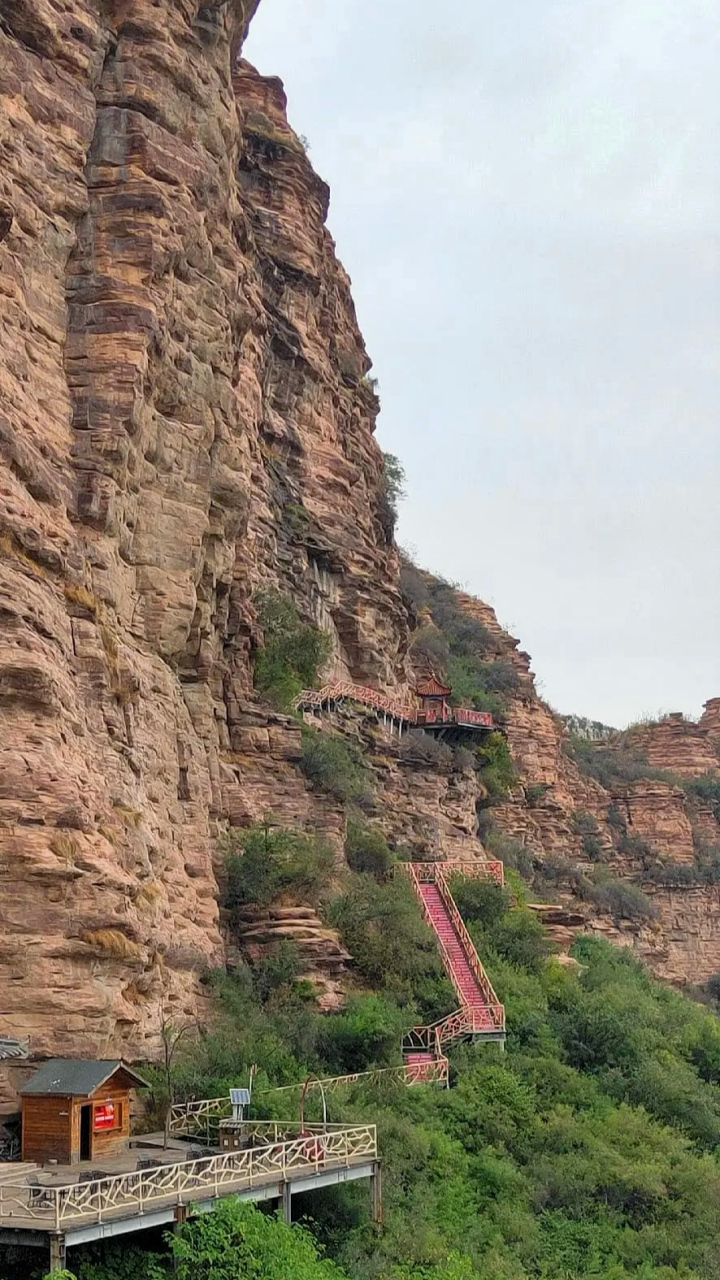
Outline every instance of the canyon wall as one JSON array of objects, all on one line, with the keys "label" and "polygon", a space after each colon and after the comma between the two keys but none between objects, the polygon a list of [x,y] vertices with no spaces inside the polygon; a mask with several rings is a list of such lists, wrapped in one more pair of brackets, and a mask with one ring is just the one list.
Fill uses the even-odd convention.
[{"label": "canyon wall", "polygon": [[258,633],[252,595],[263,585],[280,584],[333,636],[333,670],[392,688],[403,682],[407,634],[374,428],[378,405],[348,286],[325,225],[329,195],[285,120],[283,86],[234,61],[257,0],[199,4],[194,0],[12,0],[0,23],[0,716],[1,1015],[4,1032],[30,1036],[33,1052],[148,1055],[157,1050],[162,1016],[193,1017],[203,1008],[198,973],[223,959],[213,855],[218,828],[284,803],[299,820],[310,802],[293,766],[298,732],[279,717],[262,716],[252,702],[251,657]]},{"label": "canyon wall", "polygon": [[[33,1054],[156,1055],[162,1021],[204,1017],[202,972],[228,959],[218,905],[218,834],[266,817],[324,832],[341,860],[346,818],[343,804],[312,789],[298,767],[301,743],[298,721],[262,706],[252,689],[252,657],[262,638],[255,606],[259,589],[278,586],[332,639],[327,678],[344,677],[404,696],[423,666],[409,648],[420,621],[404,597],[374,422],[379,408],[346,277],[327,229],[328,192],[288,124],[281,81],[260,76],[237,56],[258,0],[10,0],[0,25],[0,1031],[29,1036]],[[569,757],[566,727],[537,696],[527,657],[482,602],[457,592],[457,603],[488,635],[488,659],[512,667],[516,682],[502,714],[519,780],[493,812],[497,827],[523,844],[536,861],[584,862],[577,812],[593,816],[607,860],[619,874],[640,875],[618,848],[617,826],[650,842],[661,859],[692,864],[699,840],[720,843],[712,807],[694,806],[673,780],[640,779],[608,792]],[[367,813],[402,856],[471,858],[481,852],[477,822],[488,797],[479,776],[461,754],[435,763],[411,754],[371,716],[347,709],[324,722],[362,750],[373,784]],[[634,926],[586,914],[586,925],[630,943],[677,982],[719,970],[717,889],[654,887],[659,920]],[[313,914],[285,908],[247,925],[250,950],[283,935],[297,939],[332,1004],[348,957]],[[639,729],[639,750],[677,776],[717,769],[720,699],[714,699],[700,724]]]}]

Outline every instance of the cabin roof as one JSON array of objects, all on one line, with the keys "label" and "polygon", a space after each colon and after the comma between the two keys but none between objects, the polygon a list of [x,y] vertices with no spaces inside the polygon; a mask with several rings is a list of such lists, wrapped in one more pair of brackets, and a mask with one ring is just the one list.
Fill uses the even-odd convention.
[{"label": "cabin roof", "polygon": [[121,1070],[130,1079],[130,1087],[147,1087],[147,1082],[121,1060],[99,1060],[51,1059],[42,1064],[35,1073],[19,1090],[21,1096],[38,1095],[89,1096]]},{"label": "cabin roof", "polygon": [[447,696],[452,692],[451,687],[442,683],[433,675],[417,684],[416,690],[417,695],[421,697],[443,696]]}]

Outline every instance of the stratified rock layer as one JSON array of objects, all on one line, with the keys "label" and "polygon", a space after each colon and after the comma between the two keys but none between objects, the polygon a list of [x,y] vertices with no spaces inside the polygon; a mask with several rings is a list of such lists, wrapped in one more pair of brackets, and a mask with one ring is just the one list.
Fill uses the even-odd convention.
[{"label": "stratified rock layer", "polygon": [[[341,861],[346,819],[342,804],[311,789],[298,768],[301,744],[298,722],[259,706],[252,692],[252,653],[260,638],[253,600],[258,587],[279,586],[333,639],[327,674],[406,694],[411,673],[408,627],[374,426],[378,405],[346,278],[325,225],[329,195],[286,121],[283,86],[235,59],[258,0],[11,0],[0,19],[0,514],[0,1031],[29,1036],[34,1054],[152,1056],[159,1048],[161,1018],[202,1014],[201,972],[226,958],[213,857],[218,830],[263,818],[323,831]],[[688,805],[673,779],[633,782],[611,794],[581,774],[564,749],[565,727],[536,694],[528,660],[484,603],[460,594],[457,602],[486,629],[492,653],[517,673],[505,728],[521,781],[495,816],[539,858],[584,861],[577,812],[596,818],[599,840],[616,873],[642,879],[642,862],[618,851],[609,809],[663,861],[689,864],[699,843],[720,844],[720,832],[710,803]],[[404,753],[372,717],[340,712],[329,725],[361,746],[374,783],[367,815],[404,856],[469,859],[483,852],[477,834],[484,789],[462,758],[440,764]],[[654,887],[659,920],[641,926],[589,918],[586,925],[628,943],[675,982],[720,970],[718,889]],[[320,922],[290,904],[246,920],[246,948],[260,955],[279,938],[291,938],[332,1004],[341,996],[344,951]],[[637,743],[655,766],[685,777],[718,770],[720,699],[712,699],[698,727],[676,719],[638,730]],[[565,904],[552,919],[567,943],[578,922],[578,910]]]},{"label": "stratified rock layer", "polygon": [[382,458],[372,436],[377,407],[346,278],[324,225],[328,195],[285,120],[282,86],[241,65],[232,81],[231,64],[257,0],[199,5],[193,0],[15,0],[0,26],[0,296],[3,328],[0,355],[0,875],[2,879],[2,1028],[30,1036],[34,1052],[150,1055],[158,1046],[161,1006],[175,1018],[198,1012],[200,971],[223,960],[212,853],[218,824],[277,808],[278,787],[308,795],[292,764],[298,734],[272,722],[252,735],[250,654],[258,634],[251,597],[259,584],[280,584],[333,635],[335,670],[392,687],[402,679],[406,628],[397,583],[397,559],[383,508]]}]

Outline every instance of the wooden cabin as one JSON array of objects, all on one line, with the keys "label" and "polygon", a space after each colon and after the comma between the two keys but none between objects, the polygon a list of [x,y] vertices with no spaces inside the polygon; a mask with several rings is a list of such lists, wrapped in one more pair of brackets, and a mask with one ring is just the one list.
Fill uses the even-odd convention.
[{"label": "wooden cabin", "polygon": [[125,1147],[130,1131],[130,1093],[137,1088],[146,1086],[146,1082],[121,1060],[89,1060],[55,1059],[44,1063],[19,1090],[22,1104],[22,1160],[43,1164],[52,1159],[60,1164],[72,1164],[84,1161],[100,1162]]}]

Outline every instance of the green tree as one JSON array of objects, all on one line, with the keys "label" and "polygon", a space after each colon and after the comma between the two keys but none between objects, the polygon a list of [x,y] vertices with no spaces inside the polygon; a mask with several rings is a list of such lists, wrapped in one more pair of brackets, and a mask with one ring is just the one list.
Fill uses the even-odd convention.
[{"label": "green tree", "polygon": [[252,1206],[230,1198],[222,1201],[212,1213],[200,1216],[186,1223],[169,1239],[178,1280],[343,1280],[344,1274],[332,1261],[323,1257],[308,1231],[299,1226],[292,1226],[262,1213]]},{"label": "green tree", "polygon": [[316,683],[318,672],[329,656],[331,649],[331,639],[313,624],[303,621],[293,601],[278,591],[270,589],[257,593],[255,604],[258,618],[263,630],[263,642],[256,652],[253,678],[255,687],[272,705],[287,711],[302,688],[313,687]]},{"label": "green tree", "polygon": [[232,829],[222,840],[221,847],[225,857],[226,884],[223,896],[223,905],[232,912],[247,905],[266,906],[287,894],[296,902],[315,904],[319,901],[332,876],[334,865],[334,854],[331,846],[320,836],[276,826],[268,819],[247,829]]}]

